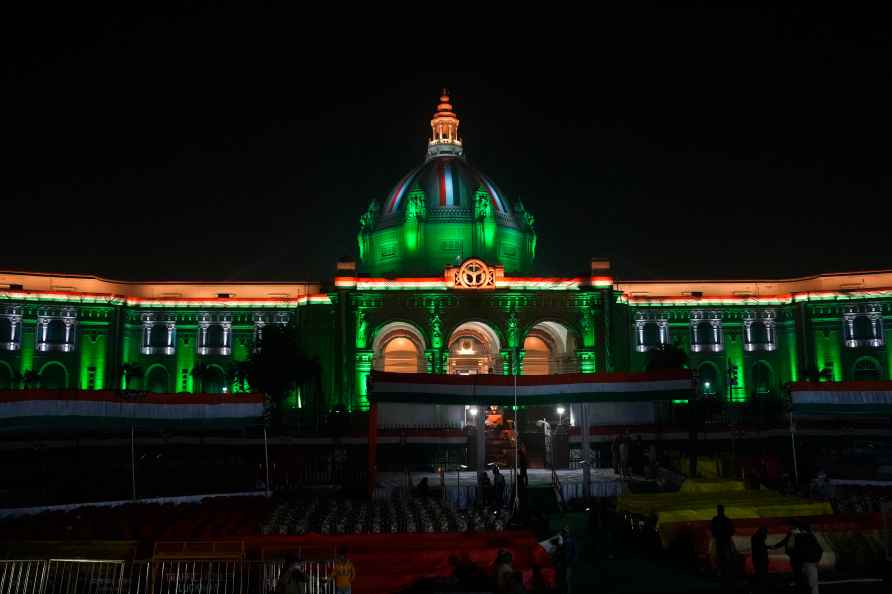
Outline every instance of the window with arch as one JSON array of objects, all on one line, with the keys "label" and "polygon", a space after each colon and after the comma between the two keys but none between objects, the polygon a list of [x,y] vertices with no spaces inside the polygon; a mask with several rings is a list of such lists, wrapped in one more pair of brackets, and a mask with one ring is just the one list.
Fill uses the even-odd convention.
[{"label": "window with arch", "polygon": [[197,352],[202,355],[218,355],[227,356],[231,354],[232,346],[232,326],[231,313],[205,313],[199,315],[197,345]]},{"label": "window with arch", "polygon": [[659,313],[646,313],[640,312],[635,315],[634,323],[636,346],[637,352],[644,352],[660,348],[661,346],[669,344],[669,323],[665,314]]},{"label": "window with arch", "polygon": [[871,347],[878,348],[884,346],[883,315],[883,304],[858,304],[847,306],[843,314],[843,329],[844,343],[847,348]]},{"label": "window with arch", "polygon": [[776,321],[777,315],[775,310],[754,310],[744,312],[744,350],[748,352],[765,351],[775,351],[777,347],[776,334]]},{"label": "window with arch", "polygon": [[690,343],[692,352],[721,352],[723,349],[723,336],[721,316],[720,312],[716,311],[691,311],[689,323],[690,327]]},{"label": "window with arch", "polygon": [[853,381],[878,381],[883,379],[882,370],[877,360],[871,357],[862,357],[854,363],[852,377]]},{"label": "window with arch", "polygon": [[141,315],[143,334],[141,353],[145,355],[161,354],[166,355],[173,355],[176,351],[176,317],[173,313],[147,312]]},{"label": "window with arch", "polygon": [[73,352],[76,346],[77,330],[77,310],[69,308],[45,308],[38,311],[36,333],[36,351],[41,352]]},{"label": "window with arch", "polygon": [[5,307],[0,314],[0,350],[11,351],[16,351],[20,350],[21,342],[22,310],[20,306]]}]

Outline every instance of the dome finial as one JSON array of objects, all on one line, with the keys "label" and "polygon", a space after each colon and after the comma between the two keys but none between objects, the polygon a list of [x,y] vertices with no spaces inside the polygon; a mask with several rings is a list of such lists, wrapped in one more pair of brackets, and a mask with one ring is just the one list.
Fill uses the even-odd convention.
[{"label": "dome finial", "polygon": [[444,155],[462,156],[463,152],[461,140],[458,135],[459,120],[453,110],[448,91],[444,86],[436,112],[431,121],[432,134],[429,141],[428,158]]}]

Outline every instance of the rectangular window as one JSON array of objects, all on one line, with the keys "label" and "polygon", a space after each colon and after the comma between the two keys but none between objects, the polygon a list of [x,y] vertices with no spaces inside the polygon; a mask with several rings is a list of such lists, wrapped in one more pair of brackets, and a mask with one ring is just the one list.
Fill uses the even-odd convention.
[{"label": "rectangular window", "polygon": [[389,243],[381,246],[380,250],[380,254],[381,258],[394,258],[397,254],[397,247],[395,243]]},{"label": "rectangular window", "polygon": [[441,251],[446,252],[462,252],[462,240],[445,240],[441,242]]}]

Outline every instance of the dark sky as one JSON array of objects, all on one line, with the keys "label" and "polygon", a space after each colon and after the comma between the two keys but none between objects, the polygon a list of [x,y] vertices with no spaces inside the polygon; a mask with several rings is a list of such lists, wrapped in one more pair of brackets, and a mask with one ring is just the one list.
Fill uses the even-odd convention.
[{"label": "dark sky", "polygon": [[[120,14],[52,11],[49,7],[5,17],[5,55],[3,215],[1,268],[84,273],[127,279],[297,280],[329,278],[339,256],[353,253],[359,216],[372,198],[383,198],[401,176],[422,159],[439,88],[451,89],[469,159],[536,215],[541,273],[580,273],[591,256],[611,257],[617,278],[766,277],[892,266],[888,209],[892,188],[890,145],[892,141],[892,39],[883,13],[680,9],[622,14],[569,14],[499,24],[454,8],[447,27],[419,14],[415,24],[343,24],[338,17],[191,6],[174,14]],[[430,68],[472,69],[476,72],[429,72]]]}]

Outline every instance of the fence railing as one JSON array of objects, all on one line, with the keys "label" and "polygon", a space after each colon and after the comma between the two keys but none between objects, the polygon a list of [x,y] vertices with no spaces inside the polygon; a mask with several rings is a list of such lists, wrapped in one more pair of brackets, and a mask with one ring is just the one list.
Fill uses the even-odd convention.
[{"label": "fence railing", "polygon": [[334,584],[329,578],[332,566],[331,561],[302,561],[290,566],[283,561],[202,560],[126,561],[53,559],[49,560],[12,560],[0,561],[0,594],[273,594],[279,592],[280,581],[289,580],[301,581],[304,585],[300,591],[310,594],[330,594],[334,592]]}]

